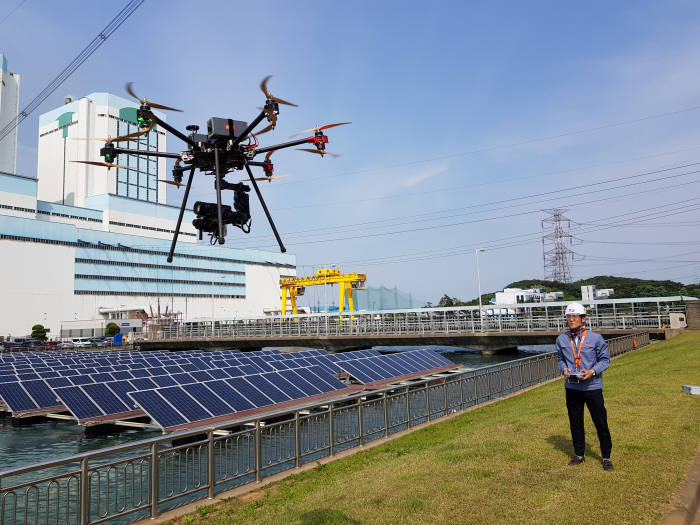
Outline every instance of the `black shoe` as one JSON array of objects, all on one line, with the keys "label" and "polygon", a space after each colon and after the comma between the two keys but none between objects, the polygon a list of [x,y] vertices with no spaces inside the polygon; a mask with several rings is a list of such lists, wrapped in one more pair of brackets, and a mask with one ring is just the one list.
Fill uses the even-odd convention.
[{"label": "black shoe", "polygon": [[608,459],[606,459],[602,461],[602,466],[603,470],[607,471],[611,471],[615,469],[614,468],[612,462]]},{"label": "black shoe", "polygon": [[574,466],[579,465],[585,461],[585,458],[574,455],[568,464],[568,466]]}]

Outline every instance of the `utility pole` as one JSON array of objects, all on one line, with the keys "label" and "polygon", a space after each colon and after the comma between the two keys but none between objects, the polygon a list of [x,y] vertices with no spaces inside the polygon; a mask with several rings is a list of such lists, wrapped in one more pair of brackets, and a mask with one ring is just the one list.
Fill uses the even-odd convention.
[{"label": "utility pole", "polygon": [[571,269],[575,253],[571,248],[573,236],[569,233],[572,221],[563,215],[566,209],[547,209],[543,211],[551,216],[541,221],[543,233],[542,239],[543,251],[544,279],[568,284],[572,280]]}]

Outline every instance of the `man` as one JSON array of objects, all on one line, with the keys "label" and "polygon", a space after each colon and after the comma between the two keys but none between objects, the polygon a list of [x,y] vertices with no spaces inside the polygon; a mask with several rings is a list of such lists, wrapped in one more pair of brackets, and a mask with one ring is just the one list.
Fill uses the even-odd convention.
[{"label": "man", "polygon": [[570,467],[584,463],[585,442],[584,423],[584,403],[587,407],[596,428],[600,443],[603,469],[607,471],[614,470],[610,457],[612,446],[602,391],[603,386],[602,374],[609,366],[610,358],[607,344],[601,335],[584,328],[585,318],[585,309],[581,303],[571,303],[566,308],[566,318],[569,331],[559,336],[556,341],[559,368],[565,377],[566,402],[575,454],[569,463]]}]

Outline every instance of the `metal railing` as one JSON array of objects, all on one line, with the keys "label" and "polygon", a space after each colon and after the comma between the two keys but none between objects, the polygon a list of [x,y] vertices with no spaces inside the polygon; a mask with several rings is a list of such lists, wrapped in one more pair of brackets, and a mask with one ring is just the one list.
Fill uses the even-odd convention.
[{"label": "metal railing", "polygon": [[[359,312],[352,314],[318,314],[231,320],[202,321],[182,323],[166,326],[161,330],[148,333],[148,339],[184,339],[318,337],[337,336],[360,337],[389,335],[442,334],[461,334],[491,332],[540,332],[544,331],[561,332],[568,329],[563,315],[553,318],[507,316],[475,318],[460,310],[413,312]],[[669,314],[640,314],[633,315],[590,316],[585,323],[592,329],[612,329],[629,330],[660,329],[669,323]]]},{"label": "metal railing", "polygon": [[[299,408],[217,426],[188,431],[117,446],[66,458],[0,472],[0,524],[94,524],[106,522],[119,523],[157,516],[164,510],[198,499],[213,498],[215,494],[235,486],[258,481],[270,474],[297,467],[348,448],[355,447],[412,427],[555,378],[560,375],[555,352],[462,372],[447,374]],[[648,333],[611,339],[608,343],[612,357],[649,344]]]}]

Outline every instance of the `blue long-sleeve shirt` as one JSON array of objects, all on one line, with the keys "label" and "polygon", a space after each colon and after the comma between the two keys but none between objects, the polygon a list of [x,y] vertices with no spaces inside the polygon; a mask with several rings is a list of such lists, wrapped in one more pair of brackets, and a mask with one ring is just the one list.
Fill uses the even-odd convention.
[{"label": "blue long-sleeve shirt", "polygon": [[[610,359],[608,345],[601,335],[586,329],[586,335],[580,356],[582,363],[578,369],[591,369],[595,371],[595,375],[590,380],[577,383],[571,383],[565,380],[565,387],[577,390],[594,390],[603,388],[602,372],[609,367]],[[566,332],[558,337],[555,344],[558,356],[558,366],[561,371],[566,369],[575,370],[575,362],[571,344],[572,333]],[[574,347],[578,353],[580,342],[579,338],[574,338]],[[579,332],[580,337],[583,332]]]}]

